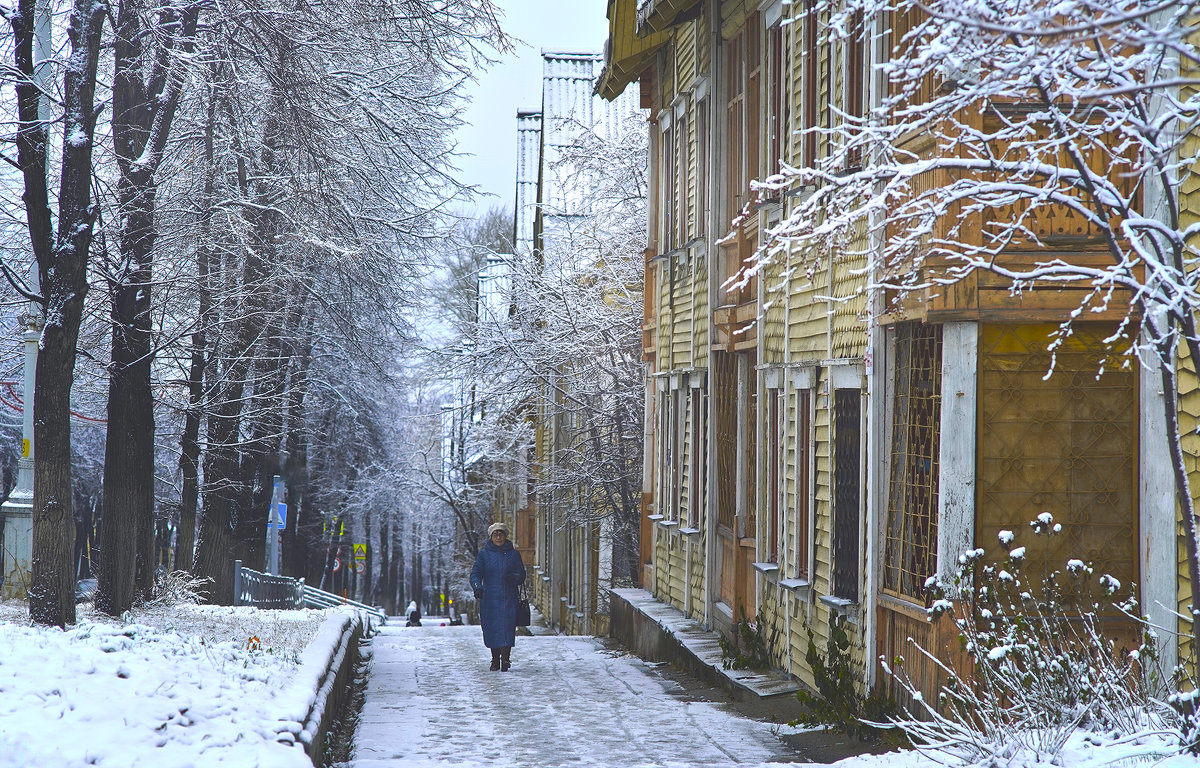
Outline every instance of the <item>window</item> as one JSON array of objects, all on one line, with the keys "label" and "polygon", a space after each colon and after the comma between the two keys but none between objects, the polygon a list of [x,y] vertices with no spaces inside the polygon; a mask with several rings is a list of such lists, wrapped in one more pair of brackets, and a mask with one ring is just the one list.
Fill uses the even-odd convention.
[{"label": "window", "polygon": [[819,125],[818,114],[819,65],[817,0],[805,0],[801,21],[801,33],[803,37],[803,76],[801,95],[801,121],[802,137],[801,160],[805,167],[814,167],[817,159],[818,144],[817,129]]},{"label": "window", "polygon": [[919,601],[923,595],[925,581],[936,570],[941,362],[941,326],[912,322],[898,323],[891,332],[894,344],[891,453],[888,486],[885,555],[883,567],[883,589],[896,595]]},{"label": "window", "polygon": [[716,506],[718,527],[733,530],[736,508],[736,498],[734,493],[737,468],[738,416],[737,405],[738,397],[737,362],[738,358],[736,354],[714,349],[711,353],[712,389],[712,409],[715,420],[714,430],[717,490]]},{"label": "window", "polygon": [[858,603],[859,589],[859,525],[861,492],[860,469],[860,434],[861,400],[859,389],[834,389],[834,475],[832,596]]},{"label": "window", "polygon": [[674,201],[674,240],[673,247],[681,247],[689,241],[689,205],[691,188],[689,182],[690,165],[689,161],[690,143],[688,114],[686,109],[680,109],[677,113],[674,130],[676,147]]},{"label": "window", "polygon": [[660,229],[661,233],[660,248],[663,253],[669,252],[677,246],[675,221],[678,177],[676,170],[677,157],[675,125],[669,114],[661,119],[661,134],[662,150],[660,154],[661,166],[659,177],[661,181],[662,197],[661,218]]},{"label": "window", "polygon": [[779,563],[780,490],[782,470],[781,463],[782,453],[780,449],[781,435],[782,390],[777,388],[766,389],[766,408],[764,466],[764,520],[766,525],[764,554],[768,562]]},{"label": "window", "polygon": [[[759,14],[751,14],[743,26],[725,45],[726,119],[723,141],[725,164],[724,202],[722,209],[724,216],[723,230],[731,226],[750,200],[749,193],[750,180],[759,172],[762,88],[761,23]],[[736,236],[725,241],[722,247],[726,279],[738,275],[756,250],[756,230],[742,222],[734,231]],[[741,284],[726,286],[724,304],[739,305],[757,300],[757,278],[749,278]]]},{"label": "window", "polygon": [[728,227],[746,202],[745,196],[747,177],[745,165],[745,151],[744,144],[746,132],[745,107],[746,27],[725,43],[726,117],[724,140],[725,152],[725,186],[724,226]]},{"label": "window", "polygon": [[755,537],[757,531],[758,495],[754,486],[757,479],[758,445],[758,393],[756,364],[757,358],[754,350],[739,355],[739,379],[745,395],[744,401],[745,407],[740,416],[740,427],[745,436],[745,447],[744,462],[741,468],[741,476],[744,490],[742,498],[744,506],[744,520],[741,534],[746,537]]},{"label": "window", "polygon": [[697,236],[703,236],[706,232],[709,152],[708,144],[709,134],[708,118],[709,104],[707,97],[698,100],[696,106],[696,151],[697,155],[694,192],[696,201],[694,206],[695,216],[694,230]]},{"label": "window", "polygon": [[[849,35],[845,43],[846,101],[844,110],[849,118],[865,118],[867,111],[867,86],[868,67],[866,37],[867,31],[865,27],[863,13],[860,8],[851,15]],[[862,149],[856,147],[846,158],[848,167],[855,168],[862,166]]]},{"label": "window", "polygon": [[671,508],[667,515],[670,520],[679,521],[681,517],[684,479],[684,447],[686,421],[683,416],[683,407],[687,402],[683,399],[686,393],[681,389],[674,389],[671,394],[669,422],[671,427],[672,459],[670,470],[671,478]]},{"label": "window", "polygon": [[765,126],[766,132],[766,150],[765,165],[761,172],[763,176],[769,176],[779,172],[781,161],[785,153],[784,139],[787,123],[787,109],[789,101],[784,98],[784,36],[782,24],[776,24],[766,31],[766,39],[768,74],[768,83],[766,103],[767,111]]},{"label": "window", "polygon": [[670,469],[673,457],[673,447],[672,433],[669,412],[670,393],[667,388],[659,393],[657,418],[658,426],[657,433],[661,438],[661,452],[656,473],[657,483],[656,495],[657,507],[656,512],[660,515],[665,516],[669,514],[670,504]]},{"label": "window", "polygon": [[811,465],[813,456],[812,447],[812,419],[811,412],[812,404],[811,389],[805,388],[797,391],[796,406],[796,487],[795,574],[796,578],[809,579],[811,521]]},{"label": "window", "polygon": [[691,443],[691,452],[690,467],[691,485],[688,526],[697,529],[702,528],[707,478],[706,474],[707,460],[706,454],[707,440],[707,411],[708,403],[705,390],[699,387],[694,387],[690,389]]}]

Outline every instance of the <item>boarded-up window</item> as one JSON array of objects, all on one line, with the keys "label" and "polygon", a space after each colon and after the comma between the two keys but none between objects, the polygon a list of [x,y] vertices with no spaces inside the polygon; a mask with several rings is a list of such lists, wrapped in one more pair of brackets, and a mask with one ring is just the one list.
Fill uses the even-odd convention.
[{"label": "boarded-up window", "polygon": [[936,571],[937,512],[938,500],[940,398],[942,335],[940,326],[907,321],[893,328],[894,352],[891,439],[885,556],[883,566],[883,589],[890,593],[917,600],[923,596],[924,581]]},{"label": "boarded-up window", "polygon": [[834,476],[832,589],[833,596],[857,602],[859,594],[859,526],[861,491],[860,472],[860,432],[861,398],[859,389],[835,389],[834,394]]}]

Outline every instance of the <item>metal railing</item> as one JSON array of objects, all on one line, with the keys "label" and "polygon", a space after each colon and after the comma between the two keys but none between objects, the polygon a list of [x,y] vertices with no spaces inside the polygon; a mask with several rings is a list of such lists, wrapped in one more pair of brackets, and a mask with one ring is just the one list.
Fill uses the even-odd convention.
[{"label": "metal railing", "polygon": [[234,605],[246,605],[268,609],[324,608],[347,605],[357,608],[375,617],[382,623],[386,623],[386,614],[379,609],[308,585],[301,579],[263,573],[244,567],[239,560],[235,560],[234,579]]},{"label": "metal railing", "polygon": [[379,609],[308,585],[302,579],[298,581],[302,587],[304,607],[324,608],[342,605],[349,605],[359,609],[379,619],[381,623],[386,623],[386,614]]},{"label": "metal railing", "polygon": [[234,577],[234,605],[248,605],[261,608],[274,609],[295,609],[303,607],[303,590],[301,581],[287,577],[263,573],[243,567],[240,560],[235,560]]}]

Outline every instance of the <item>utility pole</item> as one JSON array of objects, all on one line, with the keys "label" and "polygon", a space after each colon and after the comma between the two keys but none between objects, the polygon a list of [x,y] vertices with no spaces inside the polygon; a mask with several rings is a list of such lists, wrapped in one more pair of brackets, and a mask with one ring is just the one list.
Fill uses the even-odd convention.
[{"label": "utility pole", "polygon": [[[3,567],[3,584],[0,595],[9,599],[28,599],[32,568],[34,449],[34,410],[35,376],[39,342],[44,321],[41,308],[35,301],[29,301],[28,312],[23,316],[24,368],[22,451],[18,463],[17,485],[0,509],[3,517],[5,549],[0,554],[0,563]],[[34,35],[35,57],[34,77],[42,93],[48,92],[48,63],[51,57],[51,20],[49,0],[41,0],[37,5]],[[37,260],[33,258],[29,272],[28,286],[34,294],[40,293],[39,269]],[[39,118],[44,137],[51,119],[47,98],[42,96],[39,106]]]}]

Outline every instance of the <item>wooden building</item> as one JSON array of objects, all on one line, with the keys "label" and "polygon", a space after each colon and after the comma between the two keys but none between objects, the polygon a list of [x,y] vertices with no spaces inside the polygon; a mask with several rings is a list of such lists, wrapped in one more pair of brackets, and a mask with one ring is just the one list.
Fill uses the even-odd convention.
[{"label": "wooden building", "polygon": [[[1142,434],[1154,429],[1162,397],[1150,373],[1098,364],[1119,313],[1094,312],[1057,351],[1053,376],[1047,347],[1053,330],[1080,301],[1072,292],[1035,286],[1018,295],[981,270],[948,288],[915,292],[898,303],[870,290],[869,238],[811,254],[776,245],[765,265],[746,270],[768,231],[810,190],[791,188],[777,194],[751,185],[788,166],[809,167],[830,153],[828,129],[862,114],[885,96],[886,83],[871,72],[896,40],[879,20],[865,19],[869,34],[836,39],[825,34],[832,8],[812,0],[609,0],[609,38],[598,93],[612,99],[633,87],[650,115],[652,189],[647,238],[644,352],[648,375],[643,584],[661,599],[726,634],[742,619],[759,623],[774,665],[811,685],[805,654],[810,638],[822,649],[834,622],[846,630],[861,685],[887,684],[874,659],[905,656],[905,672],[922,690],[935,691],[939,675],[912,650],[908,637],[930,650],[958,646],[949,624],[926,621],[924,583],[935,574],[950,577],[962,551],[978,546],[997,552],[1000,530],[1028,530],[1030,520],[1048,510],[1069,529],[1066,538],[1027,546],[1031,572],[1063,567],[1067,556],[1088,559],[1126,584],[1139,584],[1141,604],[1159,621],[1178,600],[1175,576],[1150,565],[1177,554],[1169,461]],[[1042,241],[1065,253],[1104,256],[1091,233],[1064,210],[1034,219]],[[928,136],[911,136],[906,149],[918,154],[933,149]],[[1003,257],[1028,261],[1032,244],[1016,242]]]},{"label": "wooden building", "polygon": [[[573,412],[564,401],[564,393],[571,390],[573,371],[550,369],[543,371],[545,384],[525,410],[535,435],[533,451],[526,466],[513,476],[529,480],[507,503],[498,503],[493,515],[511,521],[515,540],[527,566],[534,603],[550,627],[568,634],[606,634],[608,630],[608,594],[612,586],[612,526],[587,511],[592,503],[585,490],[550,481],[556,474],[556,465],[578,437]],[[570,269],[570,264],[549,264],[556,259],[571,257],[571,229],[583,213],[588,190],[585,174],[575,174],[563,155],[584,130],[611,138],[624,130],[627,117],[638,109],[633,95],[608,102],[593,95],[602,61],[600,54],[543,52],[542,108],[518,112],[518,159],[515,220],[515,260],[524,264],[523,275],[533,275],[530,266]]]}]

